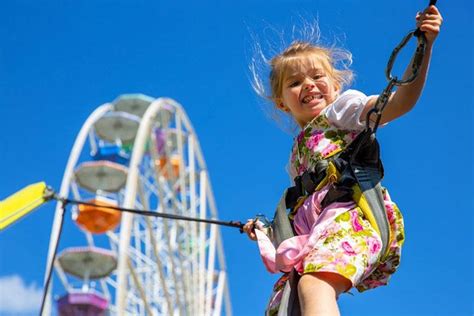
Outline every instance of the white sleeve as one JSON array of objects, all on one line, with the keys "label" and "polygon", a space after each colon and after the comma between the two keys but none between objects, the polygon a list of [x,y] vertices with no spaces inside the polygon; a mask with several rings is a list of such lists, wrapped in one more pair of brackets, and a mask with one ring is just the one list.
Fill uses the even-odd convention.
[{"label": "white sleeve", "polygon": [[326,109],[326,115],[329,121],[337,127],[342,129],[353,130],[361,130],[366,127],[365,122],[360,121],[360,116],[366,104],[370,97],[357,90],[348,90],[343,93],[330,105]]}]

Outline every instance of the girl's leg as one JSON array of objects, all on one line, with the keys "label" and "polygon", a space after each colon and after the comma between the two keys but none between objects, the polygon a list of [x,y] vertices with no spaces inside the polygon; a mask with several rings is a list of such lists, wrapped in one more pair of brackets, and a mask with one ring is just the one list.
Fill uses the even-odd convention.
[{"label": "girl's leg", "polygon": [[318,272],[314,273],[304,274],[299,281],[298,286],[298,292],[301,309],[303,316],[338,316],[340,315],[337,303],[337,297],[342,293],[350,289],[352,285],[350,281],[344,277],[335,273],[325,272]]}]

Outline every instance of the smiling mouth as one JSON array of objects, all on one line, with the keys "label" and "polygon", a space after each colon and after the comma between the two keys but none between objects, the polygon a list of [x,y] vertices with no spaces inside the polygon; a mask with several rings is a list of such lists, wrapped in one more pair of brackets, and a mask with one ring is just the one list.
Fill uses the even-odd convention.
[{"label": "smiling mouth", "polygon": [[320,100],[323,99],[323,95],[321,94],[316,94],[314,95],[309,95],[305,97],[302,99],[302,103],[306,104],[311,102],[312,101],[316,99]]}]

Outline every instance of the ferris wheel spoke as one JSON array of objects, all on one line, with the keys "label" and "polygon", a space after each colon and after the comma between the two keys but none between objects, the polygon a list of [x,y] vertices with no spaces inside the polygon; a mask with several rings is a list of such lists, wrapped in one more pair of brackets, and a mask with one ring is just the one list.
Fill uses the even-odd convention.
[{"label": "ferris wheel spoke", "polygon": [[215,255],[215,242],[217,226],[213,225],[210,228],[209,246],[208,255],[208,265],[207,269],[206,288],[206,293],[205,315],[209,315],[211,311],[211,304],[213,296],[212,294],[213,288],[214,271]]},{"label": "ferris wheel spoke", "polygon": [[[196,217],[197,212],[196,193],[196,177],[194,149],[194,135],[190,134],[188,141],[188,150],[189,172],[191,174],[189,184],[189,205],[190,207],[189,212],[192,217]],[[190,255],[192,275],[193,293],[198,293],[198,255],[196,249],[196,242],[198,239],[198,227],[197,223],[190,223],[191,229],[190,239],[192,244],[191,249]],[[198,300],[196,296],[192,296],[191,304],[194,312],[198,312]]]},{"label": "ferris wheel spoke", "polygon": [[137,275],[133,266],[130,259],[129,261],[128,259],[127,264],[131,274],[132,278],[141,298],[143,301],[147,315],[152,315],[151,309],[146,295],[142,285],[141,281]]},{"label": "ferris wheel spoke", "polygon": [[[182,123],[181,116],[177,115],[175,117],[176,119],[177,153],[179,159],[178,170],[178,176],[173,186],[173,189],[175,187],[177,182],[180,189],[179,192],[180,197],[179,200],[181,203],[180,213],[184,216],[187,209],[187,201],[185,196],[186,192],[186,186],[185,180],[186,174],[185,165],[186,163],[184,153],[183,142],[188,140],[188,132],[183,132],[183,128]],[[187,310],[189,315],[192,305],[192,301],[191,296],[192,290],[187,287],[191,284],[190,279],[190,269],[181,268],[184,274],[185,282],[183,283],[184,287]],[[184,247],[185,250],[189,246],[190,240],[189,234],[190,222],[183,222],[182,225],[184,227],[183,232],[187,232],[182,234],[181,243]],[[180,260],[180,262],[184,263],[184,260]],[[176,190],[171,191],[175,192]]]},{"label": "ferris wheel spoke", "polygon": [[65,273],[60,264],[59,264],[57,260],[54,264],[55,270],[56,270],[60,281],[66,290],[69,292],[72,290],[72,286],[70,285],[68,281]]},{"label": "ferris wheel spoke", "polygon": [[160,258],[156,241],[153,235],[153,230],[152,226],[151,221],[150,219],[146,218],[148,229],[150,235],[149,237],[151,244],[153,252],[153,255],[156,261],[156,263],[158,267],[158,271],[160,280],[160,284],[162,285],[162,290],[163,290],[167,306],[167,307],[170,311],[172,308],[171,298],[169,292],[165,277],[163,264],[159,258]]},{"label": "ferris wheel spoke", "polygon": [[106,279],[100,279],[99,282],[101,286],[101,288],[105,298],[109,301],[111,300],[111,297],[109,289],[108,290]]},{"label": "ferris wheel spoke", "polygon": [[[170,235],[168,220],[163,218],[161,219],[163,232],[163,238],[165,241],[167,251],[169,254],[168,259],[170,267],[169,267],[168,271],[171,271],[172,278],[175,289],[174,289],[176,294],[175,297],[176,303],[181,311],[183,304],[181,301],[179,293],[180,292],[179,287],[180,283],[178,280],[175,261],[172,252],[172,247],[171,242],[169,237]],[[156,191],[158,198],[158,202],[162,210],[166,209],[164,202],[165,200],[165,193],[161,190],[162,186],[156,186],[157,191]],[[156,175],[157,179],[158,182],[158,175]],[[161,268],[160,271],[164,271]]]},{"label": "ferris wheel spoke", "polygon": [[[204,315],[205,311],[205,264],[206,232],[206,223],[199,223],[199,250],[198,254],[199,262],[199,277],[198,281],[199,285],[199,299],[202,304],[200,304],[200,314]],[[206,180],[201,173],[200,184],[200,193],[201,191],[200,200],[200,204],[199,206],[200,210],[199,218],[206,218],[206,195],[201,193],[205,191],[206,184]]]},{"label": "ferris wheel spoke", "polygon": [[[171,310],[172,308],[171,298],[169,293],[168,286],[166,282],[162,262],[158,259],[160,258],[158,249],[154,233],[156,232],[152,224],[152,220],[146,216],[144,219],[148,236],[147,236],[153,256],[158,267],[159,278],[161,283],[167,306],[168,310]],[[142,205],[143,205],[145,209],[150,209],[150,205],[147,198],[144,193],[143,186],[138,186],[138,193],[142,201]]]},{"label": "ferris wheel spoke", "polygon": [[[177,143],[177,148],[178,156],[180,160],[178,178],[174,184],[172,192],[176,192],[176,185],[178,183],[181,206],[181,214],[184,214],[188,207],[187,204],[187,200],[185,192],[185,187],[186,183],[185,178],[187,176],[185,165],[185,160],[183,148],[183,139],[188,140],[183,137],[182,125],[180,117],[176,115]],[[183,272],[183,284],[187,310],[187,314],[191,314],[192,304],[191,293],[193,293],[192,289],[189,289],[187,285],[192,285],[190,273],[190,269],[184,267],[184,259],[187,255],[183,256],[181,253],[181,268]],[[184,228],[180,239],[183,250],[187,251],[190,243],[190,236],[189,232],[191,226],[189,222],[183,222],[182,225]]]}]

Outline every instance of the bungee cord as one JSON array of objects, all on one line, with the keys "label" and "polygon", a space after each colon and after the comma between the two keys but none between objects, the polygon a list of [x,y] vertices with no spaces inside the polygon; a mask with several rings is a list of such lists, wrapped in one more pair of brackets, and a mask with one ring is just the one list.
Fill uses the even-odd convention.
[{"label": "bungee cord", "polygon": [[53,265],[56,260],[57,253],[59,245],[59,241],[62,233],[64,221],[64,217],[66,210],[66,206],[63,202],[59,228],[58,235],[56,242],[55,247],[51,261],[49,265],[49,267],[45,284],[43,291],[43,292],[40,311],[38,316],[42,316],[45,305],[47,295],[52,275],[53,267]]},{"label": "bungee cord", "polygon": [[170,219],[178,220],[182,220],[196,222],[212,224],[223,226],[238,228],[242,231],[244,225],[239,221],[223,221],[215,219],[208,219],[192,217],[168,213],[158,212],[149,210],[145,210],[129,208],[120,207],[120,206],[105,205],[88,202],[66,198],[58,196],[52,191],[49,196],[44,196],[47,198],[53,199],[63,203],[64,206],[68,204],[83,205],[97,207],[101,208],[110,209],[122,212],[126,212],[138,215],[147,216]]}]

